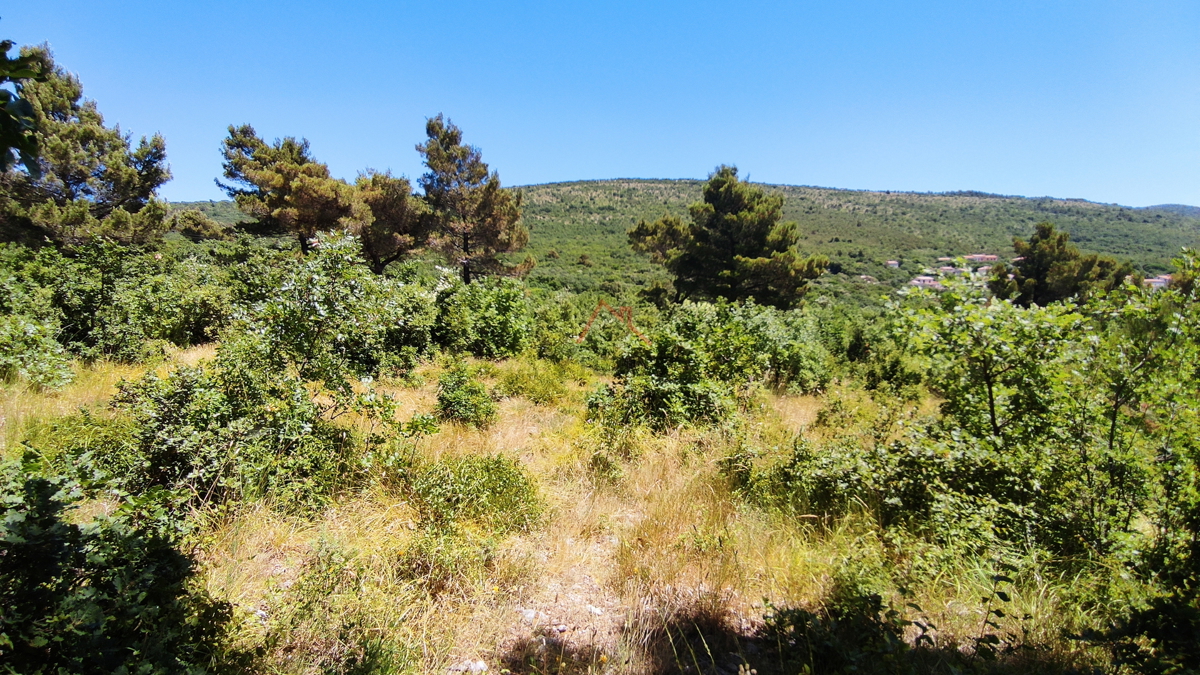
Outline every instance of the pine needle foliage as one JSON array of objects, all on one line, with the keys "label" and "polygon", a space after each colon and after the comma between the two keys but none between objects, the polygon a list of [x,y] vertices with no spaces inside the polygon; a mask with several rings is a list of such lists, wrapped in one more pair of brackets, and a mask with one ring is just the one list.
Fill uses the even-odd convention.
[{"label": "pine needle foliage", "polygon": [[679,217],[666,216],[652,223],[642,221],[629,231],[630,243],[636,251],[650,254],[652,259],[663,264],[674,277],[677,300],[682,298],[743,300],[752,299],[760,303],[782,308],[794,306],[805,293],[809,281],[818,277],[829,264],[823,257],[802,258],[797,249],[798,231],[796,222],[782,222],[784,198],[777,194],[767,194],[762,188],[739,181],[736,167],[721,165],[710,177],[704,188],[702,200],[689,207],[691,223],[686,225]]}]

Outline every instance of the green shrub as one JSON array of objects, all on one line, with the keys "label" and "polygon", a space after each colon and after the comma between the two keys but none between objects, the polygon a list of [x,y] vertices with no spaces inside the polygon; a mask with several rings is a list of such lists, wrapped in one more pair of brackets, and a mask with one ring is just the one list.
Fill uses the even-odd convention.
[{"label": "green shrub", "polygon": [[177,532],[152,498],[123,503],[115,512],[77,525],[68,515],[80,498],[80,486],[60,478],[45,478],[9,462],[0,476],[0,607],[0,660],[7,672],[32,674],[114,672],[165,674],[219,672],[232,663],[222,645],[224,626],[230,617],[230,606],[209,599],[195,579],[195,564],[177,549]]},{"label": "green shrub", "polygon": [[814,393],[823,389],[831,377],[828,363],[830,356],[822,345],[814,322],[800,311],[782,311],[748,302],[736,305],[725,303],[687,303],[680,305],[665,327],[690,343],[705,356],[708,375],[714,379],[738,386],[753,382],[759,382],[804,393]]},{"label": "green shrub", "polygon": [[492,359],[513,356],[524,350],[532,330],[532,316],[522,285],[513,279],[492,277],[480,282],[464,284],[456,279],[444,278],[436,300],[438,315],[432,334],[438,345],[454,353],[469,353],[482,358]]},{"label": "green shrub", "polygon": [[56,326],[27,316],[15,315],[0,315],[0,381],[23,379],[40,388],[55,389],[63,387],[75,378],[66,350],[55,340]]},{"label": "green shrub", "polygon": [[464,366],[458,366],[442,374],[439,379],[436,413],[439,418],[479,427],[487,427],[495,422],[498,412],[497,406],[484,385],[473,377],[470,370]]},{"label": "green shrub", "polygon": [[439,462],[415,468],[410,476],[408,484],[423,514],[437,524],[448,524],[460,521],[472,521],[499,533],[529,530],[541,521],[545,508],[535,484],[519,462],[501,455],[473,456]]},{"label": "green shrub", "polygon": [[[323,507],[332,494],[363,479],[366,469],[353,459],[361,444],[354,435],[327,422],[302,383],[282,377],[250,398],[239,396],[245,389],[230,389],[220,368],[200,369],[182,368],[162,377],[150,374],[137,381],[122,383],[112,403],[116,415],[100,416],[83,412],[34,427],[27,441],[60,469],[90,483],[137,495],[164,489],[186,495],[195,506],[269,496],[284,507],[306,509]],[[237,374],[245,375],[245,366]]]},{"label": "green shrub", "polygon": [[329,421],[351,410],[364,415],[378,428],[389,428],[395,412],[391,399],[370,389],[370,380],[389,362],[408,365],[427,345],[432,316],[428,297],[393,280],[377,278],[359,263],[357,247],[351,237],[322,238],[311,254],[275,270],[279,292],[242,310],[241,316],[224,329],[215,361],[203,368],[180,368],[161,378],[152,373],[135,382],[122,384],[112,404],[127,425],[123,434],[88,432],[89,421],[83,419],[75,433],[34,440],[53,454],[64,470],[80,471],[135,495],[157,488],[188,493],[195,504],[268,496],[289,507],[319,508],[338,490],[361,482],[372,468],[354,459],[376,456],[362,444],[383,442],[384,436],[373,432],[363,439]]},{"label": "green shrub", "polygon": [[375,276],[362,263],[359,244],[352,236],[321,236],[313,252],[276,272],[277,287],[268,297],[252,304],[234,329],[260,335],[265,344],[264,355],[272,361],[272,370],[282,371],[294,367],[302,380],[322,382],[326,389],[348,396],[356,379],[378,376],[385,366],[407,368],[428,348],[432,320],[429,295],[392,278]]},{"label": "green shrub", "polygon": [[89,358],[109,357],[130,362],[160,356],[167,344],[183,347],[210,341],[234,313],[233,296],[226,271],[209,259],[181,252],[179,257],[170,254],[150,253],[98,240],[79,247],[76,256],[69,259],[51,247],[17,253],[12,247],[0,255],[0,286],[5,286],[6,274],[20,280],[21,291],[12,297],[36,298],[36,316],[57,326],[56,339],[73,353]]},{"label": "green shrub", "polygon": [[777,609],[767,616],[762,632],[766,642],[779,650],[779,661],[785,673],[827,673],[831,675],[846,673],[876,673],[892,675],[920,672],[915,663],[902,657],[911,649],[903,636],[908,622],[901,620],[895,611],[886,610],[879,594],[836,593],[816,612],[800,608]]},{"label": "green shrub", "polygon": [[624,426],[642,424],[658,429],[691,424],[720,423],[733,409],[734,388],[711,379],[709,355],[694,343],[669,330],[655,333],[649,346],[639,342],[630,344],[617,363],[618,383],[600,386],[588,399],[589,418],[594,421]]},{"label": "green shrub", "polygon": [[727,388],[711,381],[680,384],[669,379],[652,376],[637,376],[626,379],[617,386],[602,385],[588,398],[589,420],[609,425],[645,425],[659,430],[688,425],[700,425],[718,423],[726,419],[734,407]]},{"label": "green shrub", "polygon": [[128,269],[124,276],[113,283],[108,301],[97,310],[98,334],[92,338],[100,350],[107,354],[127,360],[137,360],[146,350],[141,343],[151,341],[183,347],[210,342],[216,338],[217,332],[233,315],[232,297],[223,272],[213,266],[194,259],[164,261]]},{"label": "green shrub", "polygon": [[575,306],[575,296],[563,291],[536,296],[533,305],[533,329],[530,341],[531,347],[538,357],[559,363],[578,358],[581,354],[581,346],[576,340],[583,328],[588,317]]},{"label": "green shrub", "polygon": [[659,429],[687,424],[713,424],[723,420],[740,404],[747,405],[764,384],[810,394],[824,388],[830,380],[829,356],[820,345],[809,321],[797,312],[784,312],[747,303],[741,305],[686,302],[652,333],[648,343],[628,337],[616,362],[617,384],[596,393],[588,400],[593,419],[606,419],[618,424],[645,424]]}]

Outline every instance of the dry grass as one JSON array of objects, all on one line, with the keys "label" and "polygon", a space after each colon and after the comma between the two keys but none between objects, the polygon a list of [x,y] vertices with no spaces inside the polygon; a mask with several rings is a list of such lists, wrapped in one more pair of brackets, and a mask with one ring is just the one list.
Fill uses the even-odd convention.
[{"label": "dry grass", "polygon": [[[811,521],[768,514],[741,505],[717,467],[726,449],[716,432],[681,431],[659,436],[634,434],[636,451],[617,480],[598,480],[587,461],[598,440],[574,413],[515,399],[502,402],[499,423],[485,430],[448,425],[421,446],[428,460],[497,452],[519,457],[541,486],[552,515],[539,531],[498,541],[469,528],[438,545],[468,551],[491,546],[489,557],[462,565],[451,587],[436,587],[407,565],[428,534],[418,514],[402,497],[379,488],[347,499],[315,519],[286,518],[260,504],[213,528],[204,563],[209,590],[235,603],[242,617],[240,637],[247,644],[268,645],[268,659],[278,672],[316,672],[323,659],[342,657],[374,639],[390,647],[403,667],[416,672],[444,672],[451,665],[477,659],[512,672],[655,674],[692,669],[734,658],[753,661],[755,655],[740,652],[761,625],[766,602],[778,607],[819,605],[839,575],[856,574],[882,581],[889,600],[903,606],[883,571],[891,554],[869,522],[849,517],[831,531],[817,529]],[[990,569],[952,569],[921,587],[916,598],[948,640],[969,638],[981,622]],[[313,572],[321,551],[335,551],[350,571],[350,581],[329,591],[311,616],[301,617],[287,607],[305,602],[296,592]],[[768,438],[812,423],[820,402],[809,398],[774,398],[755,432]],[[1039,591],[1014,592],[1012,611],[1034,615],[1034,624],[1049,626],[1056,608],[1053,588],[1044,584]],[[397,392],[414,412],[427,412],[434,386],[429,383]]]},{"label": "dry grass", "polygon": [[[417,448],[426,461],[499,453],[519,459],[537,481],[550,516],[538,531],[501,538],[468,524],[449,534],[433,531],[401,493],[380,485],[342,498],[322,514],[284,515],[265,503],[247,504],[207,525],[200,549],[204,582],[211,593],[235,605],[236,639],[242,647],[262,649],[270,673],[319,673],[349,659],[377,658],[377,672],[440,672],[469,658],[514,673],[656,673],[704,670],[715,664],[736,672],[735,658],[754,664],[755,655],[742,651],[762,624],[764,601],[778,607],[819,605],[839,575],[851,573],[881,582],[881,589],[902,606],[883,570],[900,558],[927,555],[921,551],[896,551],[867,520],[850,517],[828,531],[803,518],[785,517],[748,507],[731,489],[719,467],[732,442],[719,431],[680,431],[659,435],[634,430],[622,436],[620,449],[582,422],[582,385],[575,384],[557,405],[536,405],[520,397],[501,400],[498,422],[486,430],[446,424]],[[851,391],[824,397],[766,396],[764,409],[746,425],[747,442],[779,447],[800,432],[816,438],[860,431],[880,414],[871,401]],[[100,363],[80,370],[77,381],[58,393],[39,393],[16,387],[0,388],[0,416],[5,446],[17,442],[30,422],[104,404],[119,380],[139,376],[139,368]],[[914,598],[949,638],[970,637],[980,624],[991,569],[951,567],[921,583]],[[1013,591],[1012,615],[1031,614],[1036,637],[1053,641],[1059,584],[1035,579]],[[433,411],[439,366],[426,366],[408,383],[383,383],[399,404],[399,419]],[[215,354],[210,346],[174,354],[171,363],[193,365]],[[368,431],[370,421],[349,415],[339,421]],[[598,472],[593,458],[602,454],[614,470]]]},{"label": "dry grass", "polygon": [[[747,631],[755,617],[752,599],[807,587],[795,581],[810,557],[798,546],[803,540],[780,523],[770,525],[750,513],[740,514],[714,464],[715,454],[697,454],[695,433],[642,438],[644,446],[619,484],[595,483],[587,467],[588,431],[573,414],[515,399],[502,402],[500,422],[485,431],[449,425],[421,446],[428,459],[501,452],[520,457],[542,486],[552,515],[542,530],[501,542],[490,564],[460,571],[461,583],[451,592],[431,593],[421,579],[405,576],[402,558],[424,533],[417,513],[399,497],[382,490],[351,498],[311,522],[282,517],[259,505],[213,528],[204,565],[210,591],[235,603],[242,615],[241,640],[272,645],[271,658],[284,672],[299,672],[346,646],[327,643],[329,625],[367,622],[366,633],[400,646],[418,671],[431,672],[468,658],[516,667],[530,659],[549,659],[556,643],[559,657],[590,669],[651,672],[651,640],[665,620],[687,613],[729,617]],[[310,568],[315,550],[337,550],[355,562],[358,578],[352,602],[334,593],[319,630],[309,624],[289,625],[287,641],[270,643],[270,622]],[[401,393],[410,403],[429,398],[428,385]],[[457,543],[466,546],[478,545],[469,533]]]},{"label": "dry grass", "polygon": [[[88,364],[78,362],[75,366],[75,379],[59,391],[40,390],[23,382],[0,384],[0,456],[8,456],[25,436],[33,422],[50,420],[76,412],[81,408],[97,409],[103,406],[116,392],[118,382],[139,378],[145,371],[145,366],[101,361]],[[215,355],[215,345],[202,345],[173,352],[156,370],[161,375],[177,365],[194,365]]]},{"label": "dry grass", "polygon": [[20,382],[0,386],[0,455],[8,456],[24,437],[31,423],[41,420],[47,420],[73,413],[82,408],[95,408],[103,404],[116,393],[116,385],[120,381],[137,377],[143,372],[141,367],[105,362],[100,362],[90,365],[78,366],[75,381],[58,391],[41,391]]},{"label": "dry grass", "polygon": [[801,433],[814,423],[822,404],[822,398],[815,396],[776,396],[771,399],[772,407],[777,415],[782,427],[793,433]]}]

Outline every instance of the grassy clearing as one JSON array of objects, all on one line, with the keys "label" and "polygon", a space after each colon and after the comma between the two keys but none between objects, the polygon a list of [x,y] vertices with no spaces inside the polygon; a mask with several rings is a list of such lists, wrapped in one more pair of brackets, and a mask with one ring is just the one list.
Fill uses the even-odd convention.
[{"label": "grassy clearing", "polygon": [[[209,518],[197,542],[207,591],[233,604],[235,645],[261,654],[265,669],[278,673],[361,672],[441,672],[482,661],[493,671],[516,673],[631,673],[695,672],[748,664],[762,673],[775,672],[759,633],[773,608],[818,608],[847,579],[881,595],[886,604],[938,625],[937,643],[953,650],[979,634],[994,569],[921,543],[895,540],[866,519],[852,515],[829,524],[809,514],[766,512],[738,497],[721,465],[738,444],[755,445],[768,460],[797,433],[823,438],[864,435],[881,412],[861,393],[836,390],[820,397],[763,394],[760,409],[743,421],[741,430],[679,430],[657,435],[638,429],[597,430],[584,422],[583,397],[591,385],[581,376],[561,377],[562,388],[551,401],[532,401],[511,389],[513,379],[529,378],[534,365],[482,365],[483,380],[498,399],[498,421],[484,429],[449,422],[415,446],[420,466],[455,465],[466,458],[507,457],[520,463],[531,477],[545,514],[534,528],[506,533],[503,523],[514,507],[481,520],[443,521],[433,518],[416,495],[381,480],[368,489],[342,495],[324,512],[304,516],[286,515],[268,503],[242,503]],[[1087,624],[1086,610],[1067,610],[1072,579],[1047,578],[1034,571],[1016,580],[1002,630],[1024,634],[1031,644],[1053,645],[1054,668],[1091,665],[1091,657],[1060,638],[1063,631]],[[101,409],[118,381],[138,375],[138,369],[101,363],[82,370],[74,385],[55,395],[8,388],[2,395],[6,444],[15,444],[31,426],[86,406]],[[442,366],[431,363],[403,382],[386,383],[404,418],[433,411]],[[209,347],[176,354],[175,363],[193,364],[213,354]],[[338,422],[366,430],[367,421],[349,414]],[[930,411],[928,400],[912,410]]]},{"label": "grassy clearing", "polygon": [[[29,434],[31,425],[36,422],[45,422],[74,413],[82,408],[94,411],[101,411],[117,390],[117,386],[121,381],[137,379],[146,371],[146,366],[104,361],[90,363],[77,363],[74,368],[76,378],[61,390],[42,390],[19,381],[0,385],[0,456],[10,456],[22,439]],[[215,355],[215,345],[209,344],[176,351],[155,369],[163,373],[178,365],[194,366],[202,361],[210,359]]]}]

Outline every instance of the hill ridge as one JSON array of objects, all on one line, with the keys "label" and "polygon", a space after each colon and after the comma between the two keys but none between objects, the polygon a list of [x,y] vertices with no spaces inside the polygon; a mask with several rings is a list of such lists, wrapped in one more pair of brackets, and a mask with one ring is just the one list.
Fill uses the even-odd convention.
[{"label": "hill ridge", "polygon": [[[886,285],[899,286],[927,267],[936,266],[939,257],[976,253],[1011,254],[1013,237],[1028,238],[1037,222],[1050,221],[1069,233],[1079,249],[1131,260],[1142,272],[1156,274],[1170,270],[1170,261],[1183,246],[1200,247],[1200,208],[1183,206],[1131,207],[1067,198],[1010,196],[972,191],[937,193],[860,190],[756,183],[769,191],[784,195],[784,217],[800,224],[802,252],[829,256],[834,276],[855,285],[865,276]],[[686,218],[688,206],[701,198],[703,179],[637,179],[627,178],[554,182],[517,186],[525,195],[525,222],[531,231],[527,251],[539,261],[529,280],[538,287],[599,291],[619,297],[666,279],[663,270],[629,248],[626,233],[635,222],[671,214]],[[223,223],[235,223],[241,217],[232,202],[176,203],[175,208],[196,207]],[[901,262],[898,270],[887,266],[888,259]]]}]

